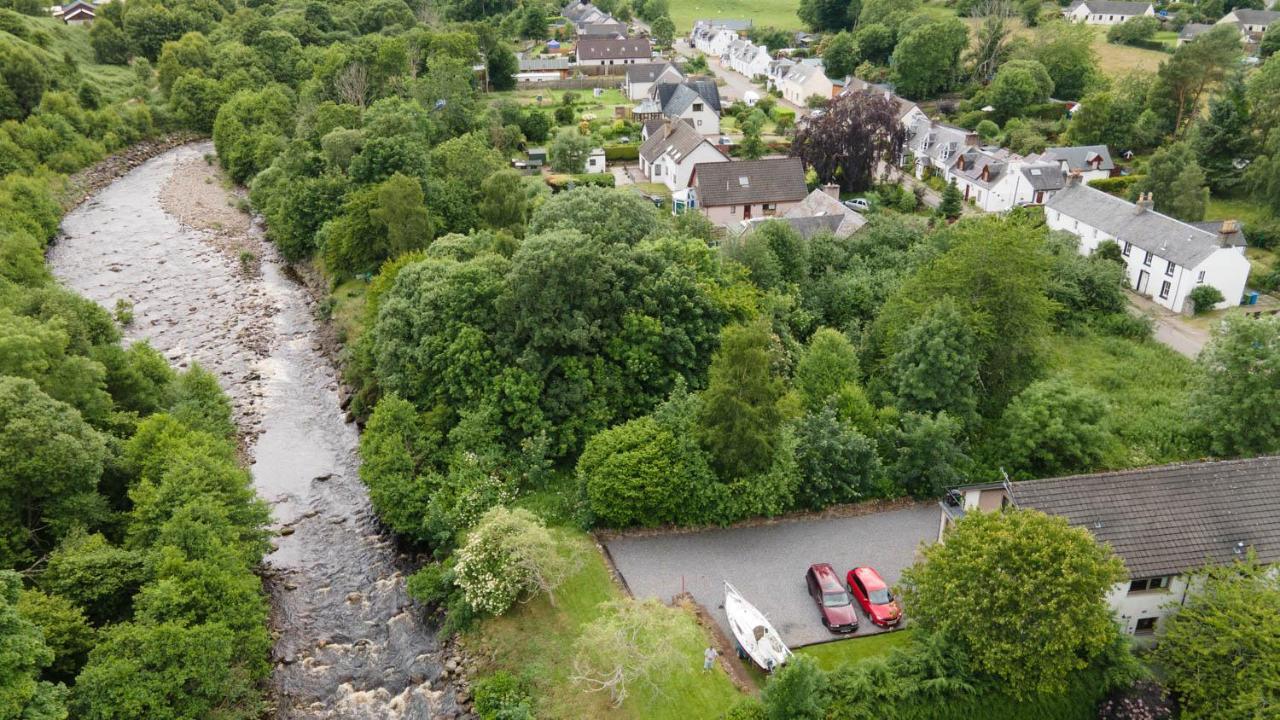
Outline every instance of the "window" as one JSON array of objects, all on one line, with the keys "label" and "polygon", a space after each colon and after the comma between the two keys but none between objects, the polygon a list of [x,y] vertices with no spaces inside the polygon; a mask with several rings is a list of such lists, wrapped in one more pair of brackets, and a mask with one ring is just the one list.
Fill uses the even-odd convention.
[{"label": "window", "polygon": [[1143,262],[1143,266],[1151,266],[1153,254],[1149,251],[1145,251]]},{"label": "window", "polygon": [[1137,579],[1131,581],[1129,592],[1130,594],[1143,592],[1156,591],[1167,589],[1171,578],[1167,576],[1160,577]]},{"label": "window", "polygon": [[1154,634],[1157,620],[1155,617],[1139,618],[1135,629],[1135,634],[1141,635]]},{"label": "window", "polygon": [[1173,261],[1168,261],[1167,266],[1165,272],[1166,276],[1173,276],[1175,272],[1176,266]]},{"label": "window", "polygon": [[1202,283],[1205,281],[1206,271],[1203,270],[1198,273],[1197,283]]},{"label": "window", "polygon": [[694,112],[701,112],[703,109],[703,103],[694,103],[692,107]]},{"label": "window", "polygon": [[736,205],[730,205],[730,212],[733,216],[737,214],[737,209]]},{"label": "window", "polygon": [[1163,299],[1167,299],[1169,295],[1171,288],[1171,283],[1168,281],[1163,281],[1159,297]]},{"label": "window", "polygon": [[1125,241],[1123,246],[1123,250],[1122,254],[1127,257],[1130,256],[1132,246],[1130,242]]},{"label": "window", "polygon": [[772,215],[776,214],[776,204],[772,203],[766,203],[762,205],[762,210],[765,215]]}]

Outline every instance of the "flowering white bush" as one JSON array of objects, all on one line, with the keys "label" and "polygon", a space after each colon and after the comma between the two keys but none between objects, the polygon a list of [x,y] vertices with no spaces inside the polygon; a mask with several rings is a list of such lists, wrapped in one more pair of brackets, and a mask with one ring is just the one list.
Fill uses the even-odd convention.
[{"label": "flowering white bush", "polygon": [[574,568],[574,560],[561,551],[559,545],[539,519],[527,510],[506,508],[499,506],[488,511],[468,535],[465,544],[456,552],[455,579],[468,605],[478,612],[500,615],[519,599],[546,592],[554,600],[553,592]]}]

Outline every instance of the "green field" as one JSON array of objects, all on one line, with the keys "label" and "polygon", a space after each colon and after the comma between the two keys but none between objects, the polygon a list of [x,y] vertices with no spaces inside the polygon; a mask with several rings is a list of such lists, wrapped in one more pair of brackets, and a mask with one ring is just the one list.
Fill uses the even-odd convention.
[{"label": "green field", "polygon": [[[96,64],[89,36],[88,26],[69,26],[54,18],[21,16],[30,36],[24,45],[48,65],[61,64],[64,54],[69,54],[76,62],[83,76],[94,83],[103,94],[105,101],[113,101],[125,98],[135,81],[135,74],[129,67]],[[7,33],[0,32],[0,37],[10,38]]]},{"label": "green field", "polygon": [[489,618],[463,636],[464,644],[473,656],[491,658],[490,670],[504,669],[529,678],[536,689],[537,718],[615,718],[619,720],[715,720],[741,697],[722,670],[704,673],[701,668],[702,652],[708,640],[690,613],[688,631],[674,642],[681,655],[688,658],[687,668],[663,679],[662,695],[636,690],[619,708],[610,708],[607,693],[589,693],[572,681],[574,652],[573,645],[582,627],[598,616],[600,603],[621,598],[623,593],[612,580],[600,554],[588,536],[577,531],[563,530],[564,536],[575,545],[584,565],[557,592],[554,606],[544,596],[515,607],[503,617]]},{"label": "green field", "polygon": [[757,26],[770,26],[788,30],[804,30],[795,12],[799,4],[798,0],[694,0],[690,2],[671,2],[670,11],[677,33],[688,33],[695,20],[711,18],[739,19],[750,20]]}]

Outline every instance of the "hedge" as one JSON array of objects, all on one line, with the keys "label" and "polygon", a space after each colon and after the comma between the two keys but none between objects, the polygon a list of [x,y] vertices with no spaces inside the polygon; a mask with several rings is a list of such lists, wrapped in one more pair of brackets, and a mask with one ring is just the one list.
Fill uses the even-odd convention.
[{"label": "hedge", "polygon": [[639,157],[639,145],[633,144],[627,144],[625,145],[606,145],[604,149],[607,162],[615,162],[636,161]]},{"label": "hedge", "polygon": [[569,189],[570,182],[575,187],[592,186],[615,187],[615,177],[610,173],[595,173],[593,174],[556,175],[546,175],[546,182],[552,188],[553,192]]},{"label": "hedge", "polygon": [[1140,175],[1130,175],[1128,176],[1121,176],[1092,180],[1087,183],[1089,187],[1114,195],[1123,197],[1127,195],[1129,188],[1146,176]]}]

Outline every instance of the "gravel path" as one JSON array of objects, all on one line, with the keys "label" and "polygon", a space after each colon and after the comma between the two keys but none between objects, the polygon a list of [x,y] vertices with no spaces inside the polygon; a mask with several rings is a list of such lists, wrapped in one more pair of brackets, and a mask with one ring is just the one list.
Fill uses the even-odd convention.
[{"label": "gravel path", "polygon": [[[637,598],[655,597],[668,602],[684,586],[730,634],[723,608],[723,583],[726,579],[769,617],[785,641],[794,648],[834,638],[821,624],[820,617],[806,591],[803,576],[809,564],[829,561],[842,576],[855,565],[874,566],[890,584],[897,582],[902,570],[913,562],[918,545],[936,539],[939,512],[935,504],[927,503],[905,509],[846,518],[793,520],[772,525],[642,537],[623,537],[606,543],[617,568]],[[861,612],[858,636],[880,632]]]}]

